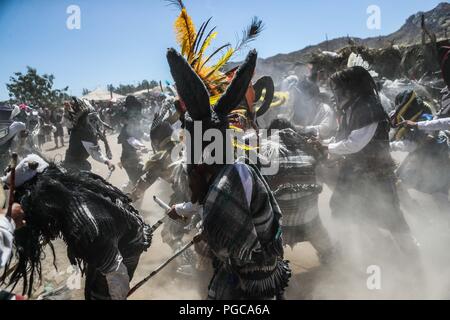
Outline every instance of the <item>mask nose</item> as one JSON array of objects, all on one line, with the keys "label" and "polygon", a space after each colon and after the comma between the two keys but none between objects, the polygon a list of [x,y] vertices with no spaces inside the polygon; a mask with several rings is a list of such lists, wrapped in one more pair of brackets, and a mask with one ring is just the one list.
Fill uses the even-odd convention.
[{"label": "mask nose", "polygon": [[39,165],[39,163],[34,161],[30,161],[28,164],[29,169],[34,171],[37,170],[37,169]]}]

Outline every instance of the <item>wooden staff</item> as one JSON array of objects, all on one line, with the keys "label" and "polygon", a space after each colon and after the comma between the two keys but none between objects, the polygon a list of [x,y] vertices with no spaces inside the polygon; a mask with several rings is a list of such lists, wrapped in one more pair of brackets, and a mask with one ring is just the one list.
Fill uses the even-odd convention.
[{"label": "wooden staff", "polygon": [[149,274],[149,275],[139,282],[132,288],[131,289],[128,294],[127,297],[131,296],[133,293],[148,281],[165,267],[172,261],[192,246],[195,242],[195,240],[193,239],[178,251],[171,257],[162,264],[156,269]]}]

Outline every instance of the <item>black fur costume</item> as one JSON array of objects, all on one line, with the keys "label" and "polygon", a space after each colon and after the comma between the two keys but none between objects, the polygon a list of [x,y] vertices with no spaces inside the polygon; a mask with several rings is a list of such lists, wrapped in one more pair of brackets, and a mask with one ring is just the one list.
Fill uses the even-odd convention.
[{"label": "black fur costume", "polygon": [[[68,116],[73,125],[70,136],[69,145],[65,155],[64,166],[69,169],[83,170],[90,171],[92,168],[88,160],[90,156],[94,157],[93,154],[97,154],[97,161],[112,160],[112,154],[107,140],[105,134],[105,129],[112,129],[100,119],[99,115],[91,105],[86,101],[73,97],[69,107]],[[107,159],[102,155],[99,144],[99,140],[104,142]],[[82,142],[87,142],[95,146],[92,151],[88,151]],[[105,160],[101,159],[102,156]]]},{"label": "black fur costume", "polygon": [[14,284],[23,279],[23,291],[31,295],[35,276],[41,276],[41,261],[44,245],[48,243],[53,248],[51,241],[61,237],[68,246],[68,256],[72,264],[80,266],[87,273],[85,289],[86,299],[124,299],[141,253],[149,248],[151,241],[150,227],[145,223],[139,213],[131,204],[131,200],[119,190],[97,175],[84,171],[79,172],[65,171],[52,163],[44,172],[38,174],[16,190],[16,201],[20,202],[25,213],[27,225],[16,232],[16,241],[19,263],[10,280]]}]

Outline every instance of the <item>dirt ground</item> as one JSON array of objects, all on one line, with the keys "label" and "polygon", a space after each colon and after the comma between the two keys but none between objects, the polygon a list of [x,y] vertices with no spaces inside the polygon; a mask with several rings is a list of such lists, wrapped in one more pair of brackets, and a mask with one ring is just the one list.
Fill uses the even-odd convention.
[{"label": "dirt ground", "polygon": [[[405,215],[413,234],[421,244],[420,251],[425,284],[418,284],[419,274],[409,273],[395,262],[398,254],[393,248],[388,236],[381,237],[386,242],[386,246],[379,245],[374,251],[357,237],[347,238],[349,232],[344,231],[345,237],[340,237],[338,225],[331,219],[329,205],[331,191],[326,185],[319,199],[320,215],[334,242],[339,244],[341,251],[355,252],[345,261],[321,267],[314,249],[309,243],[300,243],[292,249],[286,247],[285,258],[289,260],[293,273],[286,295],[288,299],[388,299],[429,298],[446,299],[450,298],[450,252],[446,247],[450,242],[448,202],[444,199],[437,200],[428,195],[410,191],[414,201],[408,201],[405,211]],[[177,263],[174,261],[137,291],[130,299],[205,299],[207,292],[207,285],[212,273],[208,267],[192,277],[186,277],[176,272]],[[49,253],[44,261],[44,280],[35,293],[35,298],[46,288],[55,288],[64,284],[71,275],[64,245],[61,241],[56,241],[58,271],[54,270],[52,258]],[[159,228],[153,236],[152,246],[142,255],[133,280],[132,285],[147,275],[173,254],[170,247],[162,242]],[[170,187],[165,181],[159,181],[147,191],[141,207],[141,212],[147,222],[151,224],[163,216],[164,212],[151,200],[154,194],[168,202],[171,191]],[[369,276],[367,268],[371,265],[381,266],[381,286],[371,291],[367,285]],[[64,158],[65,148],[53,149],[53,142],[47,142],[43,148],[44,153],[56,161],[60,161]],[[119,187],[127,182],[126,172],[118,168],[111,176],[110,182]],[[117,143],[117,135],[111,135],[109,139],[116,165],[119,161],[121,148]],[[66,299],[83,299],[82,285],[85,279],[81,279],[81,288],[69,291],[62,297]],[[106,166],[91,160],[94,172],[104,177],[108,176]],[[402,155],[396,155],[396,159],[401,159]],[[186,242],[190,240],[187,236]]]}]

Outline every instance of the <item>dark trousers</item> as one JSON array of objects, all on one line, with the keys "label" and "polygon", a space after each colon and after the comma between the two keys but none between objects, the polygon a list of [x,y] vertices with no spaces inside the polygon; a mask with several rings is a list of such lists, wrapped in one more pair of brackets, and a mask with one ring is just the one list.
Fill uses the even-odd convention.
[{"label": "dark trousers", "polygon": [[122,165],[126,172],[129,178],[133,185],[135,185],[143,173],[143,167],[142,163],[140,163],[139,159],[133,158],[121,158],[121,161]]},{"label": "dark trousers", "polygon": [[88,264],[86,276],[85,291],[85,300],[108,300],[125,299],[129,289],[129,283],[132,279],[140,258],[140,254],[123,258],[118,270],[112,273],[106,275],[102,273],[93,265]]},{"label": "dark trousers", "polygon": [[61,146],[64,146],[64,137],[62,135],[58,135],[56,132],[54,135],[54,139],[56,147],[58,147],[58,139],[60,142]]}]

